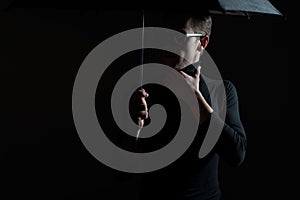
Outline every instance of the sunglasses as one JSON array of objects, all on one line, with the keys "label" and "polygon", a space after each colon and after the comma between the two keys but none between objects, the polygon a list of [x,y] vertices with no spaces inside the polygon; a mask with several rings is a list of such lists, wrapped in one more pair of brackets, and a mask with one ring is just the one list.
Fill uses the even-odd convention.
[{"label": "sunglasses", "polygon": [[188,33],[184,34],[185,36],[186,37],[181,37],[175,36],[174,39],[176,43],[181,45],[185,43],[183,42],[186,42],[186,39],[194,37],[199,38],[201,41],[206,35],[207,34],[199,33]]},{"label": "sunglasses", "polygon": [[206,37],[206,34],[198,33],[187,33],[186,36],[187,38],[192,37],[200,37],[201,40],[205,35]]}]

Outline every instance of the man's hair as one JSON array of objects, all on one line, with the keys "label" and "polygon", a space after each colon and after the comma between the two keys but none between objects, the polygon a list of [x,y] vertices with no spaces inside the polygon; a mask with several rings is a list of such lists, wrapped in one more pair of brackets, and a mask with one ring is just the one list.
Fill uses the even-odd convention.
[{"label": "man's hair", "polygon": [[198,31],[203,31],[208,35],[212,34],[211,33],[212,25],[212,18],[210,12],[206,9],[200,9],[196,10],[177,10],[167,11],[163,13],[163,27],[176,30],[180,30],[184,25],[187,21],[188,19],[192,19],[190,21],[190,26],[191,24],[192,28]]}]

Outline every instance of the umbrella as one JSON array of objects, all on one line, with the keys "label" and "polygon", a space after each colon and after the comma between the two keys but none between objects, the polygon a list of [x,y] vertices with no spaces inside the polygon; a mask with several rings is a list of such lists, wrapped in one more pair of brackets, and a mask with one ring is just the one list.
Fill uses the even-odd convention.
[{"label": "umbrella", "polygon": [[222,13],[229,14],[244,15],[248,16],[252,15],[263,14],[278,15],[282,16],[282,13],[277,10],[270,1],[266,0],[216,0],[208,3],[208,7],[211,12],[211,13],[216,14],[224,14]]},{"label": "umbrella", "polygon": [[[44,1],[34,0],[23,1],[19,0],[4,0],[0,5],[0,11],[5,10],[12,8],[46,8],[67,9],[80,10],[80,12],[85,12],[93,10],[98,11],[105,10],[103,11],[112,10],[131,10],[129,11],[138,10],[152,10],[156,11],[162,9],[166,10],[170,10],[170,6],[166,3],[167,7],[163,8],[163,4],[156,4],[151,1],[147,2],[142,2],[138,4],[134,4],[140,7],[134,7],[126,1],[122,1],[117,3],[114,1],[106,1],[104,2],[100,1],[84,0],[76,1],[64,0],[65,1],[58,0],[42,0]],[[249,18],[254,15],[261,15],[284,16],[269,0],[199,0],[199,6],[196,6],[192,9],[197,9],[200,7],[206,7],[212,14],[221,15],[237,15],[246,16]],[[180,9],[186,9],[186,7],[182,7]],[[171,10],[177,10],[172,8]]]},{"label": "umbrella", "polygon": [[[104,2],[100,1],[96,1],[86,0],[77,1],[63,0],[65,1],[57,0],[43,0],[45,1],[33,0],[24,1],[18,0],[4,0],[1,4],[1,8],[14,7],[43,7],[75,9],[86,10],[93,9],[97,10],[108,9],[129,9],[131,10],[136,9],[140,10],[145,8],[145,10],[150,9],[156,10],[161,8],[164,6],[161,4],[156,4],[152,2],[143,2],[135,5],[140,6],[135,8],[130,4],[126,1],[116,3],[113,1],[109,2],[109,1]],[[239,14],[246,15],[256,13],[272,14],[277,15],[283,15],[267,0],[199,0],[199,6],[206,5],[208,6],[210,10],[214,13]],[[168,3],[166,8],[170,9]],[[171,9],[174,10],[174,8]]]}]

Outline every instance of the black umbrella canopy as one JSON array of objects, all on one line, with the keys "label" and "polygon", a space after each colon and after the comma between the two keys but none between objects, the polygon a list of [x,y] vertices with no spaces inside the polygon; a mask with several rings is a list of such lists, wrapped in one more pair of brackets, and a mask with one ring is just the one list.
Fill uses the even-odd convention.
[{"label": "black umbrella canopy", "polygon": [[[44,7],[78,9],[129,9],[143,9],[159,10],[164,7],[173,10],[172,6],[176,9],[178,6],[178,4],[171,2],[166,1],[165,4],[157,3],[150,1],[136,2],[138,3],[131,4],[126,1],[117,2],[113,1],[102,1],[82,0],[78,1],[64,0],[25,0],[27,1],[19,0],[1,0],[1,9],[7,8],[11,6],[14,7]],[[198,0],[199,3],[197,7],[193,2],[194,9],[204,6],[208,6],[212,13],[239,14],[243,15],[260,14],[266,14],[283,15],[267,0]],[[188,5],[183,6],[179,6],[182,10],[191,6],[187,4]],[[138,8],[133,7],[138,5]]]},{"label": "black umbrella canopy", "polygon": [[278,15],[282,16],[282,13],[277,9],[275,7],[270,1],[266,0],[215,0],[208,3],[208,6],[212,13],[221,14],[230,14],[245,15],[249,16],[250,15],[265,14]]}]

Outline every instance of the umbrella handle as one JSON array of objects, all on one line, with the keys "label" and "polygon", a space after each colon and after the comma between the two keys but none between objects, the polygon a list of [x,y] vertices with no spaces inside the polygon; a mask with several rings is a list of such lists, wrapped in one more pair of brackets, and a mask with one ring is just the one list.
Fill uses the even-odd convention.
[{"label": "umbrella handle", "polygon": [[212,113],[214,110],[212,108],[207,102],[203,96],[198,90],[196,93],[197,98],[202,102],[205,109],[210,113]]}]

